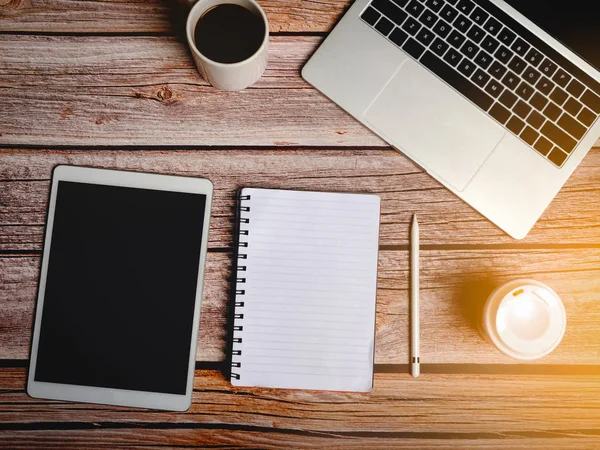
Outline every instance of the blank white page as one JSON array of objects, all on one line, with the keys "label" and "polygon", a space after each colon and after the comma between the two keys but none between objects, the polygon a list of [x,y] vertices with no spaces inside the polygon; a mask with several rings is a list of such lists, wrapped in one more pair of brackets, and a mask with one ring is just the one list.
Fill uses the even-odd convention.
[{"label": "blank white page", "polygon": [[239,254],[236,289],[236,312],[233,350],[232,385],[350,391],[371,391],[373,371],[380,201],[377,195],[307,192],[248,188],[242,190]]}]

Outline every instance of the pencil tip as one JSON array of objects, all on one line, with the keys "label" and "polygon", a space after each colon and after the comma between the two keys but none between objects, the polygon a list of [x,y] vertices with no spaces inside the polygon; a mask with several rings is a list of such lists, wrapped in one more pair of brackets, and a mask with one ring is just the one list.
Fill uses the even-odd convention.
[{"label": "pencil tip", "polygon": [[417,217],[417,215],[415,214],[413,214],[412,223],[415,224],[418,222]]}]

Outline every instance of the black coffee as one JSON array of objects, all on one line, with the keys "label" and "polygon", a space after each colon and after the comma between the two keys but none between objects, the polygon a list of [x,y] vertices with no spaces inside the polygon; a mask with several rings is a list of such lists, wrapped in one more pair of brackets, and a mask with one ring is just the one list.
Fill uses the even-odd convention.
[{"label": "black coffee", "polygon": [[242,6],[225,3],[216,6],[206,12],[199,20],[195,28],[195,44],[199,52],[211,60],[222,63],[234,63],[246,60],[259,49],[263,41],[265,33],[265,25],[263,19]]}]

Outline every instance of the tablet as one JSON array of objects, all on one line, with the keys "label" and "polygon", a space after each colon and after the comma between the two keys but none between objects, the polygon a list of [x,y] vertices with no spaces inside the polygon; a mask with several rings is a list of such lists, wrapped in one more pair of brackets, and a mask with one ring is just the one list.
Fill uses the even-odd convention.
[{"label": "tablet", "polygon": [[212,193],[212,184],[209,180],[66,166],[60,166],[54,169],[43,253],[27,390],[32,397],[152,408],[180,411],[188,409],[191,403]]}]

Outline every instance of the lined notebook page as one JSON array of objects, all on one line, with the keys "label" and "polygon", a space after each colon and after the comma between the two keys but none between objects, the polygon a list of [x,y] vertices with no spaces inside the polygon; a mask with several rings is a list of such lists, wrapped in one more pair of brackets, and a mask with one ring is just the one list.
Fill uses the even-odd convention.
[{"label": "lined notebook page", "polygon": [[325,193],[259,189],[242,189],[240,253],[246,259],[238,259],[236,311],[233,351],[232,384],[243,386],[259,386],[280,388],[355,391],[371,391],[373,370],[380,200],[376,195]]}]

